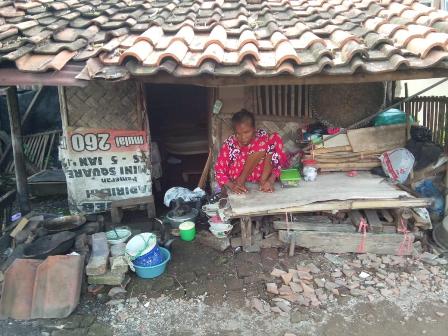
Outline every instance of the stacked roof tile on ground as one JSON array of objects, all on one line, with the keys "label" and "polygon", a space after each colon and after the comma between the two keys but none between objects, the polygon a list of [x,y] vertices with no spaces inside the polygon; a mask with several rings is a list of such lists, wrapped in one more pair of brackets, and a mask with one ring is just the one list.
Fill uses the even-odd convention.
[{"label": "stacked roof tile on ground", "polygon": [[322,72],[332,74],[350,74],[356,71],[375,73],[394,71],[400,68],[420,69],[434,67],[447,67],[448,53],[448,13],[425,6],[414,0],[317,0],[313,1],[299,0],[151,0],[51,0],[17,1],[0,0],[0,66],[15,65],[21,71],[40,72],[62,69],[68,62],[85,62],[90,59],[103,66],[132,66],[133,73],[149,75],[164,71],[176,76],[194,76],[206,73],[222,76],[236,76],[245,73],[261,76],[288,74],[301,77]]}]

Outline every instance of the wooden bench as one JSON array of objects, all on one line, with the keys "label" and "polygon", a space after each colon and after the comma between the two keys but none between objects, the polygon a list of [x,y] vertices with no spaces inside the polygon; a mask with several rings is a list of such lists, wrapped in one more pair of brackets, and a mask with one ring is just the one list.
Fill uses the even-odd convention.
[{"label": "wooden bench", "polygon": [[135,207],[141,205],[145,205],[146,207],[148,218],[152,218],[156,217],[156,212],[154,200],[154,195],[149,196],[134,198],[125,199],[123,200],[113,201],[111,205],[111,219],[114,224],[120,224],[122,220],[123,216],[123,209]]}]

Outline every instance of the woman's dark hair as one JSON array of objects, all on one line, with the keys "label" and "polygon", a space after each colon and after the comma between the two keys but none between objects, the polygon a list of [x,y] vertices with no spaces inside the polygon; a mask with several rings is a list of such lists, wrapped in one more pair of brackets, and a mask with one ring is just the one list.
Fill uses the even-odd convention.
[{"label": "woman's dark hair", "polygon": [[237,125],[247,122],[249,122],[252,127],[255,127],[255,118],[253,114],[245,109],[243,109],[234,114],[231,119],[232,127],[234,127]]}]

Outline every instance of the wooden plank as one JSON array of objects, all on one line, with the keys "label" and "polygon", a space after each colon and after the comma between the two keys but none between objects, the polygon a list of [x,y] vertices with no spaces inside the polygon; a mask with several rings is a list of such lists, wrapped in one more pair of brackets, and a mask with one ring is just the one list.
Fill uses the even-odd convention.
[{"label": "wooden plank", "polygon": [[364,211],[366,215],[369,226],[369,230],[374,233],[381,233],[383,230],[383,225],[377,213],[377,210],[373,209],[368,209]]},{"label": "wooden plank", "polygon": [[274,229],[279,230],[285,230],[287,229],[297,231],[310,231],[333,232],[355,232],[355,228],[349,224],[330,224],[326,223],[304,222],[294,222],[278,221],[274,221]]},{"label": "wooden plank", "polygon": [[29,221],[28,218],[24,217],[22,218],[21,218],[17,225],[15,227],[10,234],[11,237],[14,238],[15,238],[17,234],[23,230],[25,228]]},{"label": "wooden plank", "polygon": [[349,212],[349,217],[353,225],[357,228],[358,228],[361,221],[364,217],[362,213],[361,212],[357,210],[354,210]]},{"label": "wooden plank", "polygon": [[[279,239],[284,242],[289,243],[293,235],[295,236],[295,245],[306,248],[313,252],[342,253],[358,253],[359,246],[363,238],[360,233],[353,233],[304,231],[299,233],[289,233],[281,229],[279,232]],[[400,245],[403,241],[403,235],[399,234],[381,234],[367,233],[366,235],[364,252],[385,255],[395,255],[399,253],[400,249]],[[412,249],[409,251],[401,251],[403,255],[411,255]],[[414,240],[414,236],[411,234],[408,235],[412,243]]]},{"label": "wooden plank", "polygon": [[393,223],[394,221],[394,219],[389,210],[385,209],[382,209],[380,210],[381,214],[388,223]]},{"label": "wooden plank", "polygon": [[262,88],[261,86],[257,86],[256,88],[256,92],[257,110],[257,114],[261,115],[265,113],[263,113],[262,94]]},{"label": "wooden plank", "polygon": [[443,143],[443,136],[444,122],[444,118],[445,116],[442,110],[442,103],[438,102],[437,103],[437,111],[438,117],[437,130],[436,143],[442,145]]},{"label": "wooden plank", "polygon": [[45,135],[44,142],[40,152],[40,154],[37,160],[36,164],[37,164],[39,169],[43,170],[46,151],[51,152],[51,150],[52,149],[48,148],[48,144],[49,138],[52,136],[49,134],[47,135]]},{"label": "wooden plank", "polygon": [[[330,137],[330,135],[323,135],[323,144],[325,148],[341,147],[350,146],[349,140],[348,139],[347,134],[342,134],[342,133],[335,136]],[[330,138],[327,140],[325,139]]]},{"label": "wooden plank", "polygon": [[230,218],[239,218],[243,215],[255,215],[259,216],[266,215],[283,214],[286,212],[294,212],[301,213],[327,211],[350,210],[377,209],[380,208],[391,209],[403,207],[426,207],[432,204],[432,200],[425,198],[411,198],[407,199],[389,199],[355,200],[332,201],[324,202],[318,202],[305,205],[271,209],[259,211],[248,211],[244,213],[234,213],[231,211],[227,212]]},{"label": "wooden plank", "polygon": [[251,229],[252,224],[251,219],[249,216],[244,216],[240,218],[241,234],[242,243],[243,247],[243,251],[251,247],[252,243],[252,239],[251,238],[252,234]]},{"label": "wooden plank", "polygon": [[11,142],[12,146],[15,170],[17,192],[18,196],[18,201],[22,214],[27,214],[30,210],[30,206],[28,197],[27,174],[26,175],[25,157],[23,150],[22,136],[19,107],[17,96],[17,89],[14,85],[6,89],[7,99],[7,104],[10,123],[11,135]]},{"label": "wooden plank", "polygon": [[288,110],[288,87],[289,86],[285,85],[283,87],[283,103],[284,115],[287,116],[292,116],[290,110],[289,108]]},{"label": "wooden plank", "polygon": [[268,111],[267,112],[268,115],[276,115],[275,110],[275,102],[273,99],[273,87],[269,85],[270,86],[267,86],[266,94],[267,104]]},{"label": "wooden plank", "polygon": [[318,163],[317,162],[316,167],[323,169],[327,171],[344,171],[349,170],[366,169],[370,169],[372,168],[381,166],[381,162],[379,160],[375,162],[359,162],[337,163]]},{"label": "wooden plank", "polygon": [[212,158],[212,153],[210,149],[209,152],[206,163],[202,172],[200,179],[198,183],[198,187],[204,190],[206,182],[208,178],[208,174],[210,169]]},{"label": "wooden plank", "polygon": [[275,86],[276,98],[276,102],[277,114],[281,116],[283,116],[282,99],[282,97],[281,92],[282,94],[281,86]]},{"label": "wooden plank", "polygon": [[38,150],[41,143],[42,137],[40,136],[32,136],[33,140],[29,148],[29,152],[28,152],[27,156],[30,161],[34,163],[35,161]]},{"label": "wooden plank", "polygon": [[391,149],[404,146],[406,142],[405,133],[406,135],[406,125],[401,124],[395,125],[363,128],[347,131],[347,136],[354,152],[359,152],[382,149]]},{"label": "wooden plank", "polygon": [[352,151],[352,147],[350,146],[339,146],[341,147],[323,148],[318,148],[311,151],[314,154],[335,153],[338,152],[350,152]]},{"label": "wooden plank", "polygon": [[[34,109],[36,103],[41,96],[42,90],[43,92],[43,88],[41,85],[38,90],[34,96],[33,97],[25,112],[21,118],[21,125],[23,126],[27,120],[29,116]],[[1,166],[9,153],[12,147],[11,143],[7,145],[0,158],[0,166]]]},{"label": "wooden plank", "polygon": [[290,240],[289,255],[289,257],[293,257],[295,253],[295,245],[296,247],[295,240],[296,236],[294,235],[293,235]]},{"label": "wooden plank", "polygon": [[295,96],[296,98],[295,91],[295,86],[293,85],[289,85],[290,99],[290,106],[291,116],[294,117],[302,117],[301,115],[297,113],[296,109]]},{"label": "wooden plank", "polygon": [[47,154],[45,158],[45,159],[42,170],[43,169],[44,170],[47,168],[53,145],[56,135],[56,133],[54,133],[51,135],[50,144],[48,148]]},{"label": "wooden plank", "polygon": [[[362,158],[360,156],[350,157],[341,157],[339,158],[335,157],[315,156],[313,159],[317,161],[317,163],[326,163],[330,164],[345,163],[351,163],[349,162],[358,163],[365,163],[380,162],[379,158],[376,156],[370,156]],[[306,154],[305,159],[312,158],[312,156]]]}]

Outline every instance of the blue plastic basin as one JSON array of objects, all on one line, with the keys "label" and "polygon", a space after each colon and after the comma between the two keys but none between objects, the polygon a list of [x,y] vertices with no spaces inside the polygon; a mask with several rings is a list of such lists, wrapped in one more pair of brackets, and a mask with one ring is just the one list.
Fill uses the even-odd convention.
[{"label": "blue plastic basin", "polygon": [[137,276],[141,278],[149,279],[157,277],[163,274],[165,271],[167,263],[171,260],[171,256],[170,252],[166,249],[162,247],[160,247],[160,249],[165,258],[165,260],[161,263],[157,265],[153,266],[138,266],[134,264],[134,266]]}]

